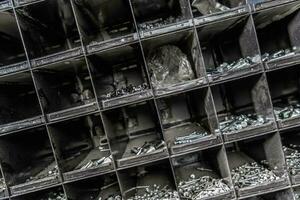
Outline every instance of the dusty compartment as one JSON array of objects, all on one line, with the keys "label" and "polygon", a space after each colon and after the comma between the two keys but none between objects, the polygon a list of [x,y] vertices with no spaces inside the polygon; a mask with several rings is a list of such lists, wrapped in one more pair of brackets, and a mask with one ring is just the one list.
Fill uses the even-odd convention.
[{"label": "dusty compartment", "polygon": [[231,183],[229,167],[228,167],[225,150],[222,146],[209,149],[190,154],[185,155],[178,157],[172,159],[180,197],[185,200],[189,199],[193,200],[200,199],[213,199],[217,200],[226,199],[235,199],[234,189]]},{"label": "dusty compartment", "polygon": [[246,3],[246,0],[205,0],[207,1],[201,0],[189,0],[194,18],[194,21],[196,26],[201,24],[212,23],[210,22],[220,21],[224,19],[230,18],[242,15],[246,15],[249,11],[249,9]]},{"label": "dusty compartment", "polygon": [[186,31],[174,33],[168,35],[150,39],[143,41],[142,44],[146,59],[147,66],[150,73],[151,82],[155,91],[155,95],[164,95],[202,86],[207,83],[205,76],[205,70],[200,58],[201,54],[197,39],[196,32],[189,30],[191,31]]},{"label": "dusty compartment", "polygon": [[21,7],[16,9],[17,16],[20,24],[21,31],[24,37],[25,43],[30,59],[32,59],[32,66],[34,67],[51,63],[80,55],[82,52],[80,45],[79,34],[75,22],[70,2],[68,1],[53,0],[49,1],[40,1],[36,3]]},{"label": "dusty compartment", "polygon": [[77,17],[80,30],[83,36],[84,43],[87,45],[87,49],[89,53],[92,52],[105,49],[112,47],[121,45],[132,42],[137,39],[137,35],[131,10],[130,5],[128,0],[92,0],[88,1],[82,0],[74,1],[76,17]]},{"label": "dusty compartment", "polygon": [[254,18],[258,40],[260,45],[262,57],[262,61],[264,61],[266,69],[273,69],[293,65],[299,63],[300,51],[300,44],[299,39],[300,31],[299,26],[300,13],[299,11],[300,5],[299,1],[294,3],[275,7],[271,9],[265,10],[254,14]]},{"label": "dusty compartment", "polygon": [[118,168],[140,165],[140,164],[152,162],[156,160],[160,160],[168,157],[168,153],[167,148],[162,136],[162,131],[161,131],[153,101],[148,101],[104,112],[104,122],[107,132],[108,139],[110,143],[111,149]]},{"label": "dusty compartment", "polygon": [[300,119],[300,102],[299,83],[300,75],[299,64],[290,68],[280,69],[282,70],[273,71],[267,74],[268,81],[275,115],[279,128],[283,128],[295,126],[298,126]]},{"label": "dusty compartment", "polygon": [[179,154],[185,152],[195,151],[222,143],[221,134],[214,131],[218,128],[218,124],[212,97],[210,90],[206,88],[197,90],[159,99],[158,104],[164,130],[164,135],[169,149],[172,154]]},{"label": "dusty compartment", "polygon": [[33,73],[37,84],[38,93],[40,97],[42,105],[47,117],[50,122],[72,117],[77,116],[88,113],[93,112],[97,109],[97,105],[95,99],[89,74],[84,58],[74,60],[61,62],[44,67],[43,68],[35,69]]},{"label": "dusty compartment", "polygon": [[212,82],[219,82],[240,77],[246,75],[254,74],[262,70],[259,48],[256,38],[255,30],[252,18],[250,17],[239,17],[200,27],[197,30],[200,41],[201,48],[209,81]]},{"label": "dusty compartment", "polygon": [[272,109],[271,101],[269,97],[268,89],[265,76],[263,75],[256,75],[246,78],[224,83],[225,84],[213,86],[212,91],[218,117],[219,121],[219,127],[224,137],[225,142],[236,141],[245,138],[252,137],[274,131],[276,127]]},{"label": "dusty compartment", "polygon": [[119,188],[119,184],[116,175],[113,173],[109,174],[108,174],[88,179],[78,181],[70,183],[65,185],[67,195],[69,200],[96,200],[100,199],[107,200],[113,199],[111,200],[121,200],[121,193]]},{"label": "dusty compartment", "polygon": [[98,99],[101,103],[102,108],[104,109],[123,105],[129,103],[131,103],[148,99],[153,96],[147,76],[143,59],[138,44],[133,44],[114,49],[107,51],[95,54],[88,57],[96,91]]},{"label": "dusty compartment", "polygon": [[0,133],[6,133],[30,127],[36,126],[41,124],[45,121],[42,115],[40,106],[37,97],[31,75],[29,72],[21,73],[6,77],[3,77],[0,81],[1,104],[0,121]]},{"label": "dusty compartment", "polygon": [[[1,43],[0,52],[0,61],[1,59],[0,68],[0,76],[3,75],[16,72],[22,70],[28,69],[28,64],[21,38],[20,33],[18,29],[16,20],[13,10],[7,11],[0,11],[0,39]],[[1,8],[2,2],[0,2],[0,10]]]},{"label": "dusty compartment", "polygon": [[189,6],[189,2],[185,0],[155,0],[151,1],[145,0],[131,0],[132,4],[133,10],[139,31],[142,38],[149,37],[181,29],[191,27],[193,24],[191,18],[192,18]]},{"label": "dusty compartment", "polygon": [[51,125],[49,129],[55,145],[55,150],[56,150],[63,175],[65,181],[93,176],[111,171],[113,169],[112,160],[103,128],[100,122],[100,116],[96,115],[90,115],[85,117],[77,118],[72,120],[66,121]]},{"label": "dusty compartment", "polygon": [[250,139],[226,145],[227,156],[232,178],[238,197],[247,197],[254,196],[284,189],[289,186],[288,177],[284,165],[284,157],[281,148],[281,143],[279,133],[272,133],[272,134],[261,136],[254,139]]},{"label": "dusty compartment", "polygon": [[122,170],[118,172],[123,193],[125,199],[130,200],[139,199],[148,194],[150,198],[159,199],[165,198],[175,200],[179,200],[179,195],[175,188],[175,185],[171,167],[168,159],[162,161],[140,166]]},{"label": "dusty compartment", "polygon": [[2,165],[5,177],[8,181],[7,184],[8,184],[13,195],[20,194],[42,189],[59,183],[60,181],[58,167],[55,160],[49,138],[45,127],[41,127],[21,132],[21,133],[12,134],[1,137],[0,141],[1,145],[0,146]]}]

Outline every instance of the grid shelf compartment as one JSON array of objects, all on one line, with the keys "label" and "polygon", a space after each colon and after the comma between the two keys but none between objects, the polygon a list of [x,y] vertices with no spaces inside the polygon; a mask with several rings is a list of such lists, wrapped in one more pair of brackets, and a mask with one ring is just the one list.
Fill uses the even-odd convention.
[{"label": "grid shelf compartment", "polygon": [[293,199],[293,191],[292,193],[291,189],[285,189],[287,190],[283,190],[276,192],[275,192],[268,194],[257,196],[255,197],[245,198],[245,200],[289,200]]},{"label": "grid shelf compartment", "polygon": [[50,133],[53,138],[54,145],[63,176],[65,181],[75,180],[109,172],[113,170],[112,159],[111,159],[106,137],[103,128],[101,124],[99,115],[91,115],[74,119],[54,124],[49,127]]},{"label": "grid shelf compartment", "polygon": [[43,190],[28,194],[25,194],[21,196],[12,196],[11,199],[14,200],[47,200],[52,198],[54,199],[67,200],[66,196],[62,187],[63,186],[56,186],[58,187],[54,187]]},{"label": "grid shelf compartment", "polygon": [[256,39],[255,30],[253,23],[252,18],[248,16],[244,16],[218,22],[200,27],[197,30],[207,73],[209,81],[216,83],[231,79],[235,79],[244,76],[254,74],[260,72],[263,68],[260,57],[259,47]]},{"label": "grid shelf compartment", "polygon": [[267,9],[285,4],[296,2],[298,0],[275,0],[277,1],[271,0],[249,0],[249,4],[254,6],[255,11],[257,11],[258,12],[262,10]]},{"label": "grid shelf compartment", "polygon": [[1,137],[0,141],[1,145],[1,156],[3,171],[12,195],[17,195],[42,189],[59,183],[60,181],[59,173],[53,153],[50,141],[45,127],[28,130],[22,132]]},{"label": "grid shelf compartment", "polygon": [[19,21],[21,32],[22,33],[29,58],[32,59],[31,63],[33,67],[49,64],[69,58],[79,56],[82,52],[80,45],[79,35],[73,14],[71,5],[69,1],[54,0],[50,1],[40,1],[36,3],[21,7],[16,8],[17,17]]},{"label": "grid shelf compartment", "polygon": [[140,101],[146,100],[154,96],[148,80],[142,55],[141,56],[140,49],[137,44],[133,44],[92,55],[88,57],[92,74],[97,95],[103,109],[106,109]]}]

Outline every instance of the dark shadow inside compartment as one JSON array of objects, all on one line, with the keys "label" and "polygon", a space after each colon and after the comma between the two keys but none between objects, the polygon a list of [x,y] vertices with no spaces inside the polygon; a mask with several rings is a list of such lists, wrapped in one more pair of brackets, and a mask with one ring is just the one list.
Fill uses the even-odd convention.
[{"label": "dark shadow inside compartment", "polygon": [[35,192],[20,196],[13,197],[10,199],[17,200],[40,200],[57,199],[65,200],[67,199],[63,189],[61,186],[57,186],[59,187],[51,188]]},{"label": "dark shadow inside compartment", "polygon": [[28,72],[16,74],[12,76],[4,77],[0,80],[0,89],[1,93],[0,97],[1,105],[0,122],[1,126],[0,130],[2,133],[12,131],[19,129],[36,125],[42,122],[40,118],[41,111],[31,76],[32,75]]},{"label": "dark shadow inside compartment", "polygon": [[246,4],[246,1],[244,0],[210,0],[206,1],[200,0],[189,0],[191,5],[193,16],[196,17],[203,16],[216,13],[219,13],[242,6]]},{"label": "dark shadow inside compartment", "polygon": [[69,50],[74,48],[80,45],[79,34],[75,22],[71,5],[69,1],[50,0],[52,1],[42,1],[22,7],[16,9],[17,16],[19,20],[21,30],[24,37],[25,42],[28,52],[30,58],[37,58],[47,56],[51,54],[57,53]]},{"label": "dark shadow inside compartment", "polygon": [[80,0],[78,1],[74,1],[76,15],[85,43],[90,44],[90,43],[99,42],[116,38],[131,34],[135,31],[133,18],[130,6],[128,0],[102,0],[98,1],[94,0],[88,1]]},{"label": "dark shadow inside compartment", "polygon": [[210,76],[223,74],[227,75],[231,72],[237,71],[245,69],[250,68],[260,63],[259,48],[256,38],[255,31],[251,17],[238,17],[232,19],[226,20],[219,22],[203,26],[197,29],[203,56],[207,72]]},{"label": "dark shadow inside compartment", "polygon": [[[173,153],[175,153],[179,150],[180,151],[184,151],[189,149],[184,146],[191,144],[190,148],[192,149],[201,147],[202,142],[214,139],[218,136],[215,132],[218,126],[217,122],[217,118],[214,107],[211,93],[209,89],[205,88],[206,89],[202,89],[168,97],[162,98],[158,100],[158,105],[164,129],[165,138],[168,145]],[[202,144],[206,146],[211,144]]]},{"label": "dark shadow inside compartment", "polygon": [[[43,126],[42,128],[37,128],[25,131],[20,133],[7,135],[0,139],[1,146],[0,150],[1,154],[2,165],[5,176],[8,181],[8,185],[11,186],[11,191],[13,194],[28,190],[33,189],[37,187],[45,187],[48,183],[49,185],[57,183],[58,179],[58,168],[53,154],[52,149],[48,135],[46,130]],[[26,185],[32,185],[32,189],[30,186],[26,187]]]},{"label": "dark shadow inside compartment", "polygon": [[[104,132],[100,117],[97,115],[90,115],[87,116],[54,124],[49,127],[50,132],[53,139],[56,152],[57,152],[58,160],[61,166],[61,169],[64,174],[65,179],[70,179],[77,178],[83,176],[94,175],[88,173],[98,173],[102,172],[100,169],[107,171],[111,169],[111,162],[110,153],[107,142],[107,139]],[[95,168],[101,171],[93,171]],[[87,175],[82,171],[87,171]]]},{"label": "dark shadow inside compartment", "polygon": [[4,11],[0,12],[0,40],[1,44],[0,51],[0,58],[1,62],[0,65],[0,69],[1,71],[5,69],[4,67],[8,65],[18,63],[24,61],[26,61],[26,57],[19,30],[18,29],[16,19],[14,14],[13,11]]},{"label": "dark shadow inside compartment", "polygon": [[[263,133],[274,129],[274,127],[270,127],[274,120],[271,102],[268,92],[268,88],[265,76],[263,75],[258,75],[225,83],[221,85],[216,85],[212,87],[212,92],[219,120],[220,127],[220,131],[226,134],[229,133],[235,133],[239,132],[243,130],[250,130],[258,128],[263,128],[261,131],[257,132],[256,131],[247,133],[245,136],[253,136],[253,134]],[[236,135],[239,137],[243,137],[243,135]]]},{"label": "dark shadow inside compartment", "polygon": [[103,52],[92,55],[88,57],[95,86],[96,90],[97,96],[102,103],[102,105],[104,108],[118,105],[124,103],[150,97],[151,95],[149,82],[147,79],[143,58],[140,52],[140,48],[135,44],[134,44]]},{"label": "dark shadow inside compartment", "polygon": [[162,135],[155,108],[153,101],[148,101],[141,103],[127,106],[104,112],[104,121],[106,128],[108,137],[114,157],[117,163],[118,167],[130,166],[131,165],[136,165],[154,160],[161,159],[168,156],[168,155]]},{"label": "dark shadow inside compartment", "polygon": [[112,174],[109,174],[96,177],[88,179],[82,180],[65,185],[67,195],[69,200],[81,200],[102,199],[109,199],[109,196],[110,197],[114,199],[119,196],[121,200],[121,193],[119,188],[119,184],[116,176],[113,172]]},{"label": "dark shadow inside compartment", "polygon": [[[299,24],[300,14],[299,10],[300,6],[299,2],[296,3],[284,5],[256,13],[253,18],[255,23],[258,41],[259,41],[261,52],[265,60],[279,57],[284,55],[285,53],[288,54],[288,52],[294,51],[298,52],[300,43],[299,42]],[[269,57],[265,56],[269,53]],[[283,50],[283,53],[279,51]],[[295,47],[297,49],[292,49]]]},{"label": "dark shadow inside compartment", "polygon": [[34,76],[36,80],[37,84],[38,91],[41,101],[44,110],[47,114],[74,107],[86,105],[90,103],[95,101],[91,82],[86,64],[83,58],[70,61],[66,61],[50,65],[46,67],[41,68],[34,70]]},{"label": "dark shadow inside compartment", "polygon": [[[136,195],[140,196],[144,196],[146,187],[150,187],[150,190],[153,190],[154,186],[159,186],[161,191],[166,185],[170,192],[173,192],[175,189],[175,184],[170,164],[168,158],[167,160],[152,163],[147,165],[144,165],[123,170],[118,172],[123,193],[126,199],[132,198]],[[178,199],[175,194],[171,194],[171,195],[166,197],[172,198],[170,197],[175,197],[172,199]]]},{"label": "dark shadow inside compartment", "polygon": [[267,194],[254,197],[247,198],[244,200],[288,200],[293,199],[293,193],[291,189],[285,189],[287,190],[282,190],[280,191]]}]

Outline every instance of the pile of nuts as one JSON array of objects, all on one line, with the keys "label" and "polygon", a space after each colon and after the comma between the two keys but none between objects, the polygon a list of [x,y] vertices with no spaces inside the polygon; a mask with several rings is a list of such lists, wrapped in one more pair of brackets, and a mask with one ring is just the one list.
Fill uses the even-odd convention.
[{"label": "pile of nuts", "polygon": [[134,147],[131,149],[131,153],[137,156],[140,155],[141,155],[153,152],[161,148],[165,147],[165,142],[161,140],[162,141],[155,141],[145,142],[142,146],[138,147]]},{"label": "pile of nuts", "polygon": [[203,139],[203,137],[210,135],[205,131],[201,132],[193,131],[195,132],[190,133],[189,135],[183,136],[179,136],[175,138],[174,144],[177,145],[182,144],[193,143]]},{"label": "pile of nuts", "polygon": [[106,98],[113,98],[122,96],[132,94],[143,91],[147,89],[148,89],[148,85],[147,83],[143,83],[143,84],[136,86],[131,85],[131,84],[126,87],[123,87],[119,89],[116,89],[115,91],[109,92],[107,95],[106,93]]},{"label": "pile of nuts", "polygon": [[278,58],[292,56],[299,52],[299,47],[293,46],[292,49],[283,49],[279,50],[272,54],[266,53],[262,55],[262,61],[264,62],[274,59]]},{"label": "pile of nuts", "polygon": [[267,169],[255,162],[251,162],[253,163],[247,163],[238,167],[234,169],[232,169],[232,178],[234,183],[237,188],[241,188],[253,186],[257,186],[261,184],[273,182],[281,178],[274,173],[274,172]]},{"label": "pile of nuts", "polygon": [[280,108],[278,107],[274,108],[274,112],[276,116],[276,117],[278,120],[282,120],[294,117],[300,116],[300,104],[294,104],[286,107]]},{"label": "pile of nuts", "polygon": [[299,173],[300,171],[300,153],[298,152],[299,151],[293,148],[298,147],[298,145],[290,144],[290,146],[291,148],[284,146],[283,145],[283,150],[285,155],[287,166],[291,174],[291,175],[295,175]]},{"label": "pile of nuts", "polygon": [[181,181],[179,184],[179,193],[182,197],[194,200],[199,199],[215,196],[229,192],[231,190],[229,186],[225,183],[223,179],[216,179],[209,176],[205,176],[198,178],[193,174],[191,174],[189,180],[187,181]]},{"label": "pile of nuts", "polygon": [[179,200],[179,196],[177,191],[174,191],[167,186],[161,187],[163,186],[155,185],[155,184],[152,186],[145,186],[144,190],[145,190],[144,194],[142,196],[138,195],[133,196],[135,197],[128,198],[128,200],[155,200],[166,199]]},{"label": "pile of nuts", "polygon": [[90,169],[92,168],[96,168],[103,164],[109,163],[112,162],[112,157],[111,155],[106,157],[105,156],[100,158],[100,159],[91,160],[81,167],[80,170]]},{"label": "pile of nuts", "polygon": [[249,114],[247,115],[241,114],[243,115],[233,116],[229,117],[231,118],[226,117],[224,121],[220,122],[220,129],[222,133],[229,133],[235,131],[236,131],[249,127],[254,127],[262,125],[268,122],[269,120],[264,117],[260,115]]}]

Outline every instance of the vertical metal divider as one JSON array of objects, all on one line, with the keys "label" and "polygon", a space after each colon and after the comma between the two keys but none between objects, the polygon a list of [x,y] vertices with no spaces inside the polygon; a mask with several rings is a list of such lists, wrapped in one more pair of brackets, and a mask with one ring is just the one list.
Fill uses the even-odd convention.
[{"label": "vertical metal divider", "polygon": [[[15,16],[18,29],[21,39],[24,49],[28,64],[30,72],[34,87],[40,107],[42,115],[46,121],[46,116],[44,112],[40,98],[38,94],[38,91],[36,81],[34,77],[30,60],[26,47],[26,46],[22,32],[20,26],[18,16],[16,12],[16,8],[14,4],[13,4],[12,8]],[[54,148],[53,143],[51,136],[51,135],[48,129],[47,122],[43,125],[46,127],[48,138],[49,139],[53,155],[56,163],[58,167],[59,175],[62,181],[62,175],[60,170],[58,161],[56,153]]]},{"label": "vertical metal divider", "polygon": [[8,195],[8,199],[9,199],[11,195],[10,194],[9,187],[8,187],[4,172],[3,170],[2,163],[0,163],[0,172],[2,175],[3,180],[4,180],[6,191],[8,192],[7,195]]},{"label": "vertical metal divider", "polygon": [[103,115],[101,109],[101,108],[97,94],[93,78],[90,67],[89,62],[87,58],[87,54],[86,49],[84,44],[82,34],[79,25],[76,12],[74,7],[73,0],[69,0],[71,5],[75,21],[78,33],[79,33],[80,41],[83,53],[83,54],[88,71],[90,78],[93,90],[93,91],[97,105],[98,111],[102,125],[103,125],[104,132],[107,139],[110,154],[112,157],[112,162],[114,170],[113,171],[117,178],[120,191],[122,194],[122,188],[120,184],[120,180],[119,176],[117,172],[117,168],[115,164],[114,157],[113,159],[111,147],[108,135],[108,132],[106,127],[105,122],[103,119]]}]

